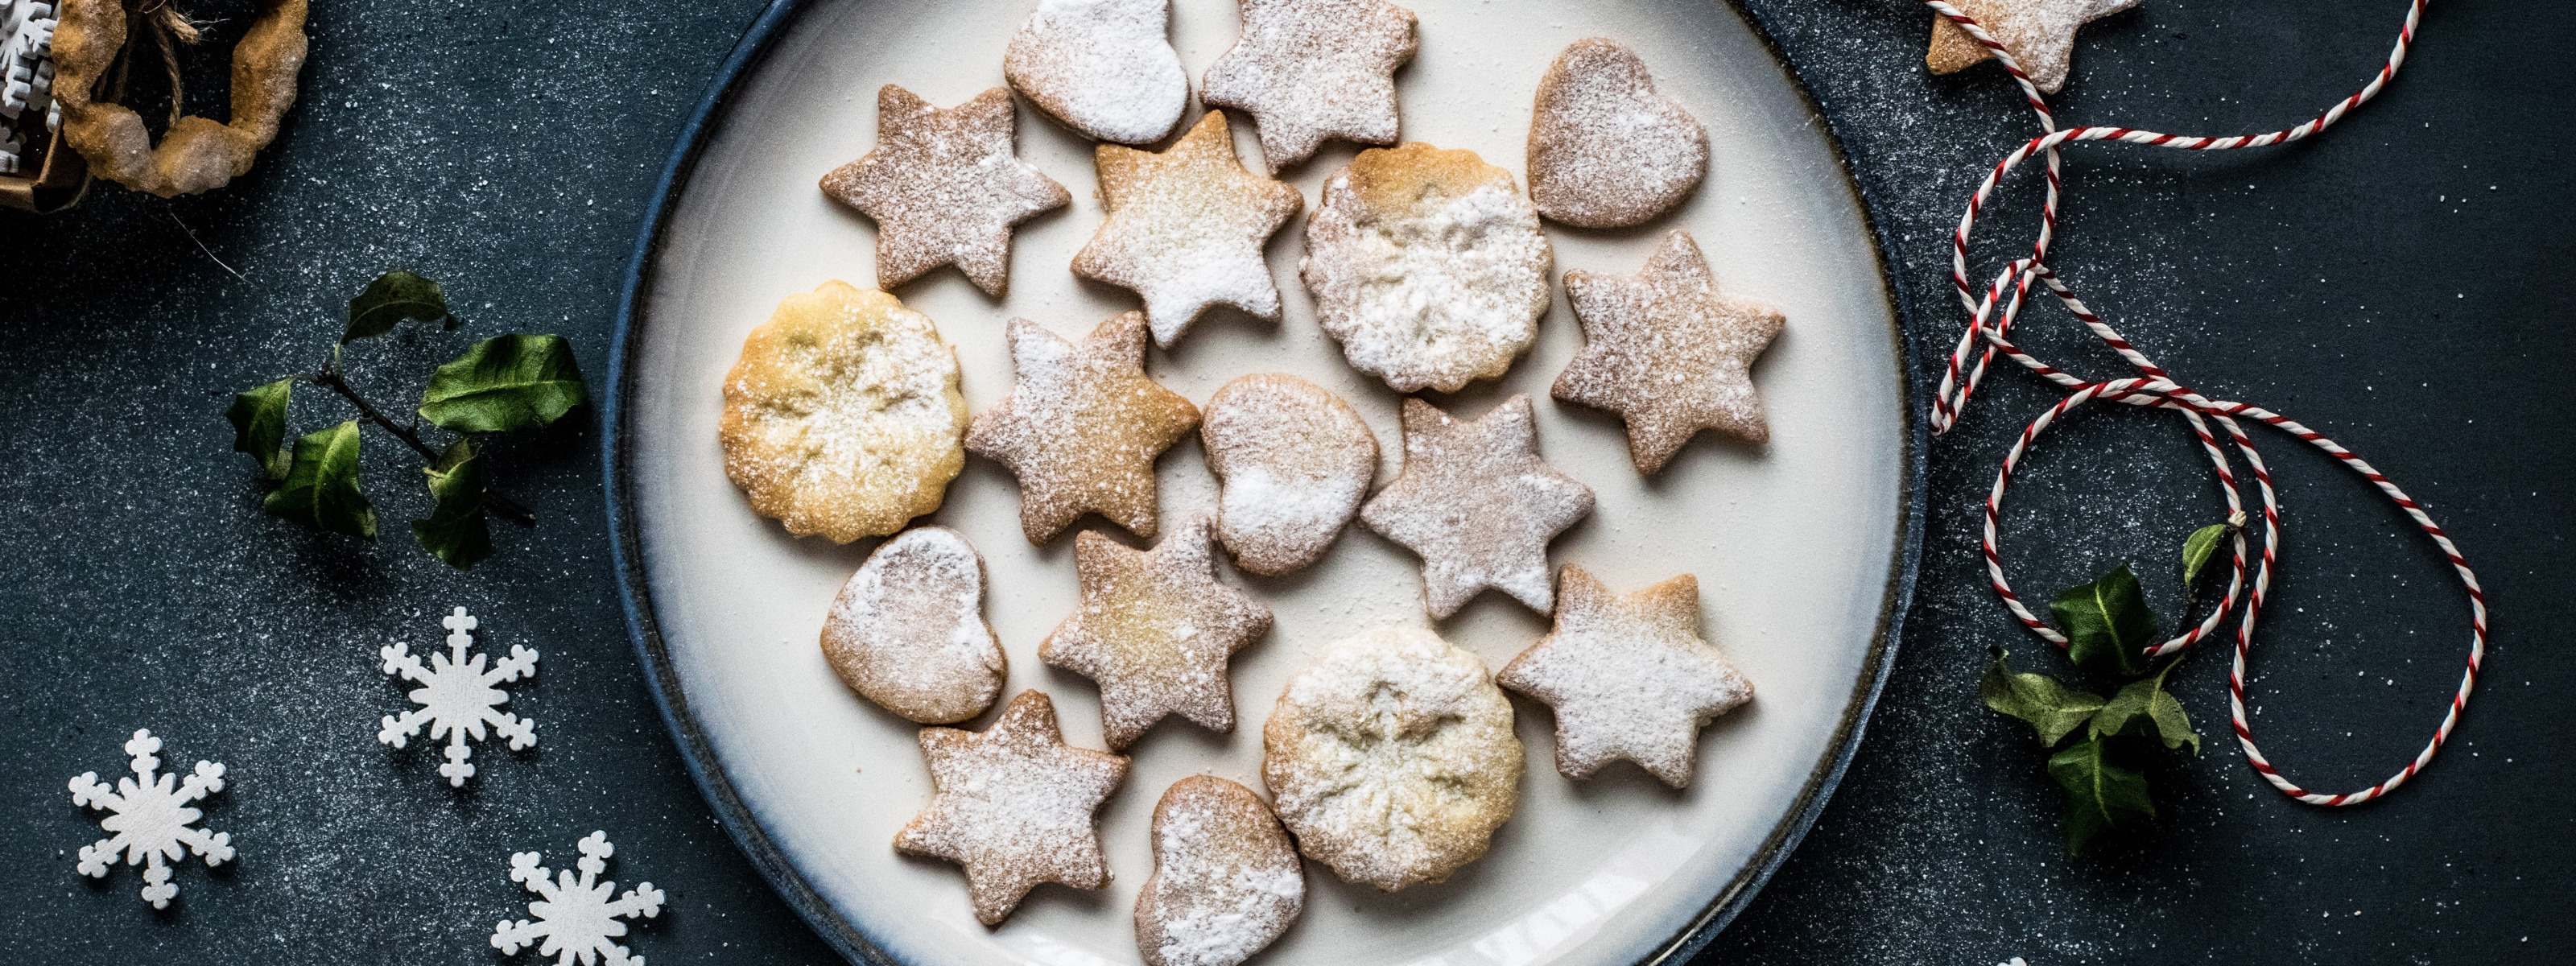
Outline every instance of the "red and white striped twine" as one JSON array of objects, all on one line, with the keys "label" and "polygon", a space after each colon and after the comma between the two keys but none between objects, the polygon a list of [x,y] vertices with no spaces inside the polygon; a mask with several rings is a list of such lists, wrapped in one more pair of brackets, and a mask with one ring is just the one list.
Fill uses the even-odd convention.
[{"label": "red and white striped twine", "polygon": [[[2226,433],[2226,443],[2243,456],[2262,497],[2263,543],[2246,599],[2248,559],[2244,528],[2234,534],[2230,589],[2206,620],[2179,636],[2145,648],[2148,658],[2174,653],[2217,630],[2227,614],[2243,599],[2229,681],[2233,730],[2251,766],[2279,791],[2309,805],[2358,805],[2398,788],[2428,764],[2451,734],[2471,694],[2484,656],[2488,632],[2486,604],[2479,582],[2452,541],[2417,502],[2366,461],[2329,439],[2277,413],[2240,402],[2214,400],[2180,384],[2090,310],[2047,264],[2063,186],[2059,148],[2068,142],[2105,140],[2198,151],[2263,147],[2307,138],[2338,122],[2348,111],[2376,96],[2402,65],[2427,0],[2412,0],[2388,61],[2365,86],[2315,118],[2287,130],[2219,138],[2178,136],[2118,127],[2090,126],[2059,130],[2040,92],[2006,49],[1972,18],[1944,0],[1923,1],[1990,51],[2019,84],[2045,132],[1999,160],[1973,195],[1953,237],[1953,281],[1970,320],[1951,356],[1931,410],[1931,427],[1937,435],[1954,426],[1997,353],[2071,391],[2027,426],[2007,453],[1985,502],[1982,548],[1994,591],[2025,628],[2062,647],[2067,639],[2030,611],[2008,585],[1997,546],[1998,511],[2012,474],[2037,436],[2068,411],[2093,399],[2179,411],[2194,432],[2223,487],[2232,520],[2245,520],[2235,472],[2210,422]],[[2313,793],[2286,779],[2256,747],[2246,713],[2245,678],[2248,655],[2278,555],[2282,525],[2273,481],[2240,419],[2268,424],[2322,450],[2358,472],[2407,513],[2448,559],[2467,591],[2472,615],[2468,666],[2431,741],[2395,775],[2360,791],[2341,794]],[[1982,207],[2004,176],[2035,154],[2044,156],[2047,185],[2039,232],[2030,253],[2006,266],[1980,296],[1970,285],[1966,257],[1971,233]],[[2098,337],[2142,375],[2097,383],[2066,373],[2023,352],[2007,337],[2036,282]]]}]

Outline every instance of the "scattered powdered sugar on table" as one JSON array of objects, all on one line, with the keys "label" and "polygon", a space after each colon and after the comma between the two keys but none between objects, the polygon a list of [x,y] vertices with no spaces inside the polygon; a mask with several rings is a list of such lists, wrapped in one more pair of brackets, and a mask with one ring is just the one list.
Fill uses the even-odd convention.
[{"label": "scattered powdered sugar on table", "polygon": [[1167,38],[1169,0],[1041,0],[1005,50],[1005,75],[1010,85],[1069,126],[1097,139],[1132,144],[1159,140],[1176,126],[1188,100],[1188,76]]},{"label": "scattered powdered sugar on table", "polygon": [[[1461,191],[1423,190],[1404,208],[1387,208],[1366,189],[1354,189],[1350,172],[1329,181],[1308,231],[1308,251],[1300,272],[1316,298],[1319,321],[1341,344],[1352,367],[1379,377],[1398,393],[1430,388],[1451,392],[1475,379],[1499,376],[1534,339],[1537,321],[1548,307],[1552,249],[1540,229],[1537,210],[1514,190],[1508,173],[1493,167],[1494,177]],[[1402,164],[1371,151],[1352,166]]]}]

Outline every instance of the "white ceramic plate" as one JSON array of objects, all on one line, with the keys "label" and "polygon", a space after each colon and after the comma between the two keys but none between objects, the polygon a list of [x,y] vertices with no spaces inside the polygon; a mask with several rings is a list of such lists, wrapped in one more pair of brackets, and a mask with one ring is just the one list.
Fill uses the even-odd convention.
[{"label": "white ceramic plate", "polygon": [[[1595,489],[1599,507],[1552,548],[1625,590],[1686,571],[1700,576],[1708,637],[1757,684],[1759,698],[1703,732],[1694,787],[1676,794],[1625,763],[1578,783],[1554,771],[1547,708],[1515,697],[1528,764],[1520,808],[1483,857],[1446,882],[1383,895],[1309,863],[1306,912],[1261,964],[1625,964],[1703,943],[1810,820],[1865,716],[1905,581],[1912,445],[1896,322],[1865,213],[1811,103],[1735,10],[1711,2],[1414,0],[1421,52],[1399,76],[1404,138],[1476,152],[1520,175],[1534,85],[1564,44],[1598,34],[1629,44],[1712,133],[1711,175],[1683,208],[1635,231],[1585,232],[1550,226],[1558,268],[1634,273],[1666,230],[1689,229],[1728,289],[1777,302],[1789,326],[1756,369],[1773,439],[1758,450],[1702,435],[1653,480],[1632,471],[1616,418],[1549,400],[1546,387],[1581,344],[1560,290],[1533,350],[1502,380],[1434,401],[1467,418],[1518,392],[1536,400],[1544,458]],[[1114,883],[1097,893],[1042,885],[996,930],[974,921],[957,868],[896,855],[890,839],[931,794],[912,725],[853,695],[828,671],[816,644],[827,603],[871,547],[792,538],[754,513],[722,474],[717,436],[720,383],[746,335],[785,297],[833,278],[872,283],[872,224],[825,200],[815,180],[875,144],[875,91],[896,82],[943,106],[1001,84],[1002,48],[1030,3],[910,3],[840,0],[773,9],[687,136],[638,259],[614,369],[609,486],[633,622],[674,726],[720,813],[790,900],[852,957],[924,964],[1121,964],[1137,962],[1130,911],[1152,862],[1145,831],[1154,801],[1178,777],[1209,772],[1259,789],[1260,727],[1284,683],[1327,643],[1375,624],[1425,622],[1416,558],[1355,523],[1318,567],[1284,580],[1227,575],[1275,608],[1277,629],[1231,664],[1241,725],[1229,736],[1169,718],[1131,748],[1132,776],[1098,816]],[[1077,280],[1065,266],[1100,221],[1089,143],[1023,105],[1019,153],[1073,191],[1075,202],[1018,233],[1009,298],[996,304],[946,268],[897,292],[958,347],[969,405],[980,413],[1011,389],[1003,321],[1026,316],[1070,337],[1138,303],[1130,292]],[[1069,742],[1101,746],[1094,685],[1036,660],[1037,643],[1076,603],[1070,534],[1037,548],[1020,535],[1014,478],[973,456],[933,520],[963,531],[988,561],[988,616],[1010,656],[1009,693],[1036,687],[1055,697]],[[1303,215],[1270,245],[1270,263],[1288,308],[1275,326],[1227,311],[1207,316],[1173,351],[1151,350],[1148,372],[1195,402],[1248,371],[1292,370],[1353,401],[1380,435],[1386,481],[1401,454],[1396,395],[1345,366],[1296,277]],[[1497,667],[1546,631],[1545,618],[1490,592],[1437,629]],[[1195,81],[1238,33],[1232,0],[1177,0],[1171,35]],[[1193,436],[1160,462],[1164,519],[1212,507],[1213,484]],[[1355,149],[1337,144],[1287,173],[1311,205]],[[1256,152],[1251,126],[1236,118],[1239,150]]]}]

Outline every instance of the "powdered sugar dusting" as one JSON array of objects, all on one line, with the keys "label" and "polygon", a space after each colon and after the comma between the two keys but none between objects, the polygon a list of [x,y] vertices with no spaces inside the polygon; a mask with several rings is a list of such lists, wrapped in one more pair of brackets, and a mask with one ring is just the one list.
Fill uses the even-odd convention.
[{"label": "powdered sugar dusting", "polygon": [[1265,161],[1272,170],[1305,160],[1327,138],[1338,137],[1366,144],[1391,144],[1399,134],[1398,108],[1392,73],[1416,53],[1415,18],[1411,11],[1380,0],[1240,0],[1243,37],[1211,66],[1203,81],[1202,99],[1211,106],[1236,108],[1255,116]]},{"label": "powdered sugar dusting", "polygon": [[1675,101],[1658,95],[1644,63],[1628,48],[1600,37],[1578,41],[1560,54],[1542,80],[1536,96],[1527,154],[1532,202],[1548,218],[1583,227],[1619,227],[1642,223],[1680,203],[1703,178],[1709,153],[1706,129]]},{"label": "powdered sugar dusting", "polygon": [[821,647],[836,673],[853,689],[891,711],[921,724],[950,723],[974,717],[990,705],[1002,687],[1007,661],[981,611],[984,586],[980,557],[960,533],[943,526],[913,527],[880,545],[842,587],[829,611],[821,635]]},{"label": "powdered sugar dusting", "polygon": [[[2071,71],[2071,55],[2077,30],[2085,23],[2137,5],[2140,0],[1956,0],[1955,5],[1974,19],[2012,54],[2016,62],[2042,91],[2056,94],[2063,86]],[[1935,74],[1953,72],[1991,58],[1993,54],[1948,20],[1936,14],[1927,63]]]},{"label": "powdered sugar dusting", "polygon": [[1704,256],[1687,232],[1670,232],[1638,276],[1618,277],[1578,270],[1566,273],[1567,295],[1585,332],[1586,348],[1560,374],[1551,391],[1554,397],[1619,412],[1627,422],[1632,461],[1641,473],[1655,473],[1700,429],[1713,428],[1750,443],[1766,443],[1770,432],[1749,369],[1785,326],[1785,316],[1767,301],[1719,292]]},{"label": "powdered sugar dusting", "polygon": [[1378,447],[1368,426],[1349,405],[1322,388],[1290,374],[1268,373],[1241,377],[1220,388],[1209,401],[1200,432],[1210,468],[1220,479],[1218,535],[1244,570],[1273,576],[1299,569],[1321,557],[1358,508],[1375,473]]},{"label": "powdered sugar dusting", "polygon": [[965,867],[976,916],[988,926],[1003,921],[1029,889],[1044,881],[1091,889],[1106,885],[1110,877],[1093,825],[1093,812],[1126,776],[1128,759],[1063,744],[1050,698],[1034,689],[1016,696],[997,723],[980,734],[945,728],[924,728],[919,738],[937,791],[932,800],[894,839],[897,851],[946,858]]},{"label": "powdered sugar dusting", "polygon": [[966,448],[1008,465],[1020,480],[1023,530],[1033,543],[1044,543],[1085,513],[1097,512],[1142,537],[1156,533],[1158,517],[1154,459],[1196,426],[1200,414],[1188,401],[1151,380],[1141,371],[1146,325],[1141,313],[1129,312],[1102,323],[1077,346],[1028,319],[1011,319],[1008,330],[1016,381],[1012,394],[997,406],[977,416],[966,435]]},{"label": "powdered sugar dusting", "polygon": [[1258,952],[1284,932],[1302,910],[1305,889],[1299,859],[1278,822],[1253,792],[1231,781],[1202,775],[1183,779],[1168,790],[1155,808],[1151,834],[1157,869],[1140,892],[1135,918],[1139,950],[1148,966],[1234,966]]},{"label": "powdered sugar dusting", "polygon": [[1042,0],[1005,49],[1005,76],[1012,87],[1069,126],[1099,140],[1134,144],[1159,140],[1177,125],[1188,99],[1188,77],[1168,39],[1169,0]]},{"label": "powdered sugar dusting", "polygon": [[1397,478],[1361,509],[1363,523],[1421,555],[1428,608],[1433,617],[1446,618],[1487,587],[1499,588],[1542,614],[1553,607],[1546,544],[1593,509],[1592,490],[1548,466],[1537,454],[1533,410],[1526,395],[1515,395],[1477,421],[1463,423],[1417,398],[1404,400],[1405,462]]},{"label": "powdered sugar dusting", "polygon": [[1237,159],[1224,113],[1211,111],[1172,147],[1158,154],[1103,144],[1096,152],[1101,198],[1109,216],[1071,263],[1074,273],[1134,290],[1143,297],[1156,343],[1169,347],[1208,306],[1226,303],[1265,320],[1280,317],[1280,299],[1263,251],[1267,240],[1303,205],[1302,195],[1292,186],[1247,171]]},{"label": "powdered sugar dusting", "polygon": [[1685,574],[1622,597],[1577,565],[1565,566],[1554,632],[1507,664],[1497,677],[1500,686],[1538,698],[1556,709],[1558,767],[1567,777],[1584,778],[1614,759],[1630,759],[1675,788],[1687,785],[1693,772],[1697,732],[1708,720],[1752,699],[1752,684],[1698,635],[1700,612],[1696,577]]}]

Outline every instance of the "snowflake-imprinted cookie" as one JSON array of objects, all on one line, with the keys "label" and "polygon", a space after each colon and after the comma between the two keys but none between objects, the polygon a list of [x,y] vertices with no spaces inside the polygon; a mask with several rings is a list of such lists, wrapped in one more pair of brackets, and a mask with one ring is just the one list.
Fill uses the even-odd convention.
[{"label": "snowflake-imprinted cookie", "polygon": [[1586,338],[1585,348],[1557,378],[1551,392],[1556,398],[1618,412],[1626,421],[1632,461],[1640,473],[1656,473],[1699,429],[1714,429],[1755,445],[1768,441],[1768,426],[1749,369],[1786,325],[1782,313],[1766,301],[1719,292],[1703,254],[1686,232],[1671,231],[1636,277],[1614,277],[1576,269],[1565,274],[1565,286]]},{"label": "snowflake-imprinted cookie", "polygon": [[1553,632],[1509,662],[1497,675],[1499,685],[1546,703],[1556,710],[1556,767],[1568,778],[1585,778],[1610,761],[1627,758],[1676,789],[1689,785],[1693,770],[1696,734],[1710,719],[1752,699],[1753,685],[1698,634],[1700,613],[1696,576],[1687,573],[1621,596],[1581,567],[1569,564],[1562,570]]},{"label": "snowflake-imprinted cookie", "polygon": [[1023,531],[1031,543],[1043,545],[1084,514],[1096,512],[1145,539],[1156,535],[1158,489],[1153,470],[1156,458],[1198,424],[1200,413],[1190,402],[1153,381],[1142,370],[1146,325],[1144,313],[1128,312],[1102,323],[1078,343],[1069,342],[1036,322],[1014,318],[1006,329],[1017,380],[1011,394],[999,404],[975,417],[966,436],[966,449],[1004,464],[1019,477]]},{"label": "snowflake-imprinted cookie", "polygon": [[1447,618],[1485,587],[1498,588],[1543,614],[1553,606],[1545,548],[1549,541],[1593,509],[1593,491],[1545,463],[1536,452],[1534,411],[1527,395],[1515,395],[1477,421],[1463,422],[1418,399],[1405,399],[1402,417],[1406,456],[1398,477],[1360,510],[1363,523],[1421,556],[1428,611],[1436,618]]},{"label": "snowflake-imprinted cookie", "polygon": [[1303,206],[1296,188],[1246,170],[1237,159],[1224,113],[1211,110],[1183,137],[1160,154],[1107,144],[1096,148],[1099,192],[1107,217],[1070,265],[1076,274],[1136,291],[1144,300],[1156,343],[1169,348],[1209,306],[1223,303],[1270,322],[1280,318],[1280,299],[1263,253],[1266,240]]},{"label": "snowflake-imprinted cookie", "polygon": [[876,269],[879,288],[896,287],[940,266],[955,263],[980,290],[996,298],[1006,294],[1012,233],[1017,224],[1070,202],[1069,191],[1014,155],[1015,107],[1008,89],[992,88],[953,109],[942,110],[897,85],[885,85],[878,95],[878,146],[868,154],[823,176],[819,185],[826,196],[869,215],[878,226]]},{"label": "snowflake-imprinted cookie", "polygon": [[538,898],[526,907],[537,920],[501,920],[489,942],[504,955],[515,955],[522,947],[537,946],[539,955],[556,955],[558,966],[599,963],[609,966],[645,966],[645,957],[631,955],[626,947],[614,941],[629,932],[624,919],[656,917],[667,896],[647,881],[619,896],[615,891],[616,882],[599,880],[615,850],[602,831],[594,831],[578,842],[577,878],[573,869],[564,869],[552,880],[539,852],[513,853],[509,877]]},{"label": "snowflake-imprinted cookie", "polygon": [[426,726],[429,740],[448,739],[439,773],[456,788],[476,773],[467,739],[482,740],[488,727],[495,737],[505,738],[512,750],[526,750],[537,743],[533,721],[499,709],[511,696],[495,686],[534,676],[540,653],[523,645],[513,645],[509,656],[487,666],[489,653],[467,654],[479,621],[460,605],[440,621],[450,632],[446,638],[448,653],[433,653],[427,666],[401,641],[379,648],[383,672],[420,685],[406,696],[421,707],[381,718],[378,741],[399,750]]},{"label": "snowflake-imprinted cookie", "polygon": [[1255,599],[1215,580],[1209,527],[1204,517],[1191,517],[1150,551],[1136,551],[1092,530],[1078,533],[1075,556],[1082,602],[1040,645],[1041,661],[1091,678],[1100,688],[1105,740],[1113,752],[1122,750],[1155,723],[1173,712],[1219,733],[1231,733],[1235,720],[1227,669],[1230,656],[1269,631],[1273,614]]},{"label": "snowflake-imprinted cookie", "polygon": [[1325,139],[1337,137],[1363,144],[1393,144],[1399,133],[1398,106],[1392,74],[1417,51],[1414,13],[1384,0],[1239,0],[1242,37],[1212,65],[1203,79],[1202,100],[1210,106],[1237,108],[1255,117],[1265,162],[1272,171],[1307,159]]},{"label": "snowflake-imprinted cookie", "polygon": [[166,908],[177,893],[170,865],[195,852],[212,868],[235,857],[229,834],[194,826],[203,813],[192,805],[225,788],[225,765],[201,760],[184,780],[175,773],[159,774],[161,739],[138,729],[124,745],[134,777],[119,778],[113,789],[99,780],[95,772],[85,772],[71,780],[68,786],[76,805],[109,812],[100,825],[113,836],[79,848],[77,868],[83,875],[103,879],[122,857],[124,864],[145,866],[140,897],[157,909]]},{"label": "snowflake-imprinted cookie", "polygon": [[1122,756],[1064,745],[1051,700],[1044,693],[1029,689],[1014,699],[991,728],[978,734],[939,726],[921,729],[920,741],[936,790],[932,801],[907,824],[893,842],[898,852],[947,859],[964,867],[976,918],[988,927],[1002,922],[1031,888],[1045,881],[1086,889],[1103,888],[1110,878],[1093,823],[1093,813],[1125,778],[1130,762]]}]

